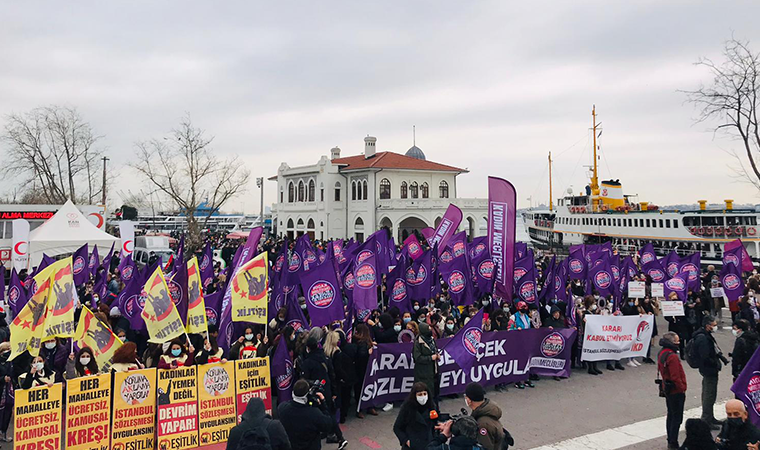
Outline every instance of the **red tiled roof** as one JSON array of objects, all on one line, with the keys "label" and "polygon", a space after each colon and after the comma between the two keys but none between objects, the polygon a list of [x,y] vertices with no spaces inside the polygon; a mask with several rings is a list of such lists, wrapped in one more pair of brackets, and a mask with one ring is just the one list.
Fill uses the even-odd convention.
[{"label": "red tiled roof", "polygon": [[467,172],[467,170],[455,167],[424,160],[418,159],[392,152],[385,151],[376,153],[376,155],[367,159],[362,155],[339,158],[332,160],[333,164],[345,166],[342,170],[349,170],[373,168],[386,169],[432,170],[436,171]]}]

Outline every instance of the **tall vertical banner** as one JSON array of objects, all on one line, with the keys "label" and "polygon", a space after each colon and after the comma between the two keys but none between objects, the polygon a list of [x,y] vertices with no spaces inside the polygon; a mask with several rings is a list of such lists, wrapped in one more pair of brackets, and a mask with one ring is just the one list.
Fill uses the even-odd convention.
[{"label": "tall vertical banner", "polygon": [[128,257],[126,256],[131,255],[134,250],[135,228],[135,223],[132,221],[119,221],[118,224],[120,232],[121,244],[121,254],[123,258]]},{"label": "tall vertical banner", "polygon": [[494,286],[494,294],[498,297],[505,299],[512,299],[513,283],[516,219],[516,190],[511,183],[503,179],[495,177],[488,177],[488,244],[492,259],[496,270]]},{"label": "tall vertical banner", "polygon": [[227,441],[230,431],[237,423],[235,397],[235,361],[229,361],[225,363],[198,365],[197,383],[198,387],[199,419],[199,434],[201,446],[209,445]]},{"label": "tall vertical banner", "polygon": [[62,421],[62,383],[57,383],[50,387],[45,386],[24,390],[16,390],[15,396],[14,435],[13,449],[34,449],[57,450],[63,448],[61,441]]},{"label": "tall vertical banner", "polygon": [[462,220],[463,215],[460,209],[451,203],[447,209],[439,224],[436,228],[432,237],[427,240],[431,248],[438,244],[438,257],[443,252],[449,239],[450,239],[457,230]]},{"label": "tall vertical banner", "polygon": [[163,370],[158,370],[157,393],[158,412],[157,433],[158,449],[171,449],[180,450],[198,446],[198,423],[199,413],[198,409],[197,370],[198,366],[189,366]]},{"label": "tall vertical banner", "polygon": [[156,368],[147,369],[124,372],[114,372],[113,377],[113,404],[111,430],[111,448],[115,450],[143,450],[156,448],[155,442],[156,396]]},{"label": "tall vertical banner", "polygon": [[244,412],[250,399],[256,397],[261,398],[265,406],[266,413],[272,415],[272,405],[270,379],[270,372],[269,357],[239,360],[235,361],[236,398],[237,410],[237,423],[240,423]]},{"label": "tall vertical banner", "polygon": [[29,248],[29,243],[30,227],[29,222],[24,219],[16,219],[12,221],[12,234],[13,232],[11,253],[12,267],[18,272],[28,268],[29,258],[28,250]]},{"label": "tall vertical banner", "polygon": [[264,252],[242,265],[231,281],[232,288],[231,292],[232,322],[248,322],[262,324],[267,324],[268,292],[268,262],[267,253]]},{"label": "tall vertical banner", "polygon": [[111,378],[110,372],[95,376],[82,377],[67,381],[66,396],[67,396],[66,415],[65,446],[67,450],[105,450],[110,448],[110,412]]}]

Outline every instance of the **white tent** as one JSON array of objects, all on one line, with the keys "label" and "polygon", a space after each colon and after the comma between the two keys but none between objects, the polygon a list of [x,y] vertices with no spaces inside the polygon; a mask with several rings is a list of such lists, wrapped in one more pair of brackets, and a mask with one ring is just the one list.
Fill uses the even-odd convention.
[{"label": "white tent", "polygon": [[115,252],[119,250],[119,239],[99,229],[86,218],[69,199],[55,215],[31,232],[29,245],[30,267],[38,265],[42,258],[43,253],[49,256],[53,256],[75,252],[78,248],[87,243],[91,252],[94,246],[98,247],[99,255],[105,255],[114,243],[116,243]]}]

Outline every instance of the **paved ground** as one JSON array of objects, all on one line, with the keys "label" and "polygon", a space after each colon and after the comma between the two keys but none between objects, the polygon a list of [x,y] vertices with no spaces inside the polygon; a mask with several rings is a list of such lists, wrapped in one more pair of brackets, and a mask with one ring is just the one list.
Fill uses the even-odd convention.
[{"label": "paved ground", "polygon": [[[666,449],[664,419],[666,412],[664,400],[658,397],[655,383],[656,370],[654,365],[643,365],[637,368],[626,367],[625,371],[607,372],[597,377],[578,370],[568,380],[541,379],[535,389],[519,390],[513,387],[504,393],[489,391],[488,396],[500,405],[504,413],[502,422],[515,438],[517,449],[564,450],[587,449]],[[379,411],[379,416],[361,420],[351,417],[344,426],[344,433],[349,442],[349,449],[398,449],[399,445],[392,432],[392,425],[398,411],[398,406],[389,412]],[[700,408],[701,378],[697,371],[684,363],[688,381],[686,409],[699,416]],[[731,379],[730,369],[724,368],[720,376],[718,403],[733,397],[730,391]],[[715,332],[719,344],[726,354],[732,350],[734,340],[729,327]],[[457,412],[465,404],[461,398],[443,400],[441,410]],[[667,323],[659,317],[658,326],[660,334],[667,330]],[[722,406],[716,408],[716,416],[723,415]],[[323,444],[323,448],[330,450],[336,446]]]}]

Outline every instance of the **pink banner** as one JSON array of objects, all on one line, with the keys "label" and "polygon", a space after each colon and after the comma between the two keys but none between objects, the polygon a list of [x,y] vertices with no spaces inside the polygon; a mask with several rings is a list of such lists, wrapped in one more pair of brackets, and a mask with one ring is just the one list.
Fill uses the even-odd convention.
[{"label": "pink banner", "polygon": [[497,177],[489,177],[488,182],[489,189],[488,206],[488,244],[496,270],[494,289],[494,295],[504,299],[512,299],[513,283],[516,213],[516,191],[513,185],[507,181]]},{"label": "pink banner", "polygon": [[431,248],[434,248],[437,243],[438,247],[438,256],[443,252],[448,241],[455,232],[456,232],[463,217],[461,210],[453,204],[450,204],[436,229],[434,234],[428,241]]}]

